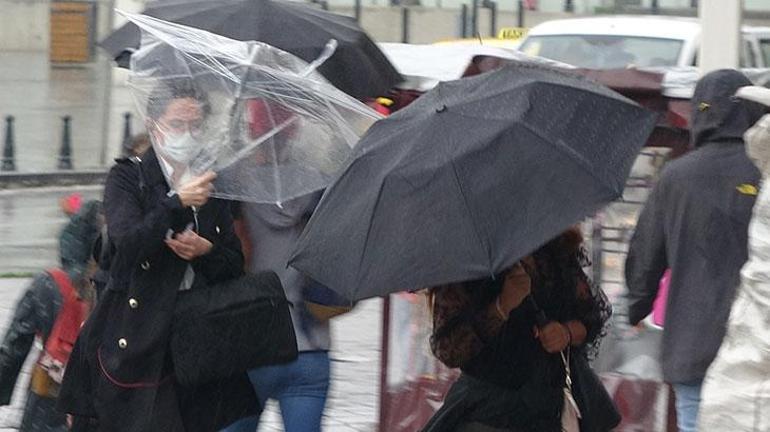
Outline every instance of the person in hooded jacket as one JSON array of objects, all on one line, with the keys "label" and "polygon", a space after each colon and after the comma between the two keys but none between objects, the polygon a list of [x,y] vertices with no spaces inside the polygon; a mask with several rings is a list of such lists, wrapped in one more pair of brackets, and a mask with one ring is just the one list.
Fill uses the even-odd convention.
[{"label": "person in hooded jacket", "polygon": [[[770,115],[766,115],[745,134],[748,155],[761,171],[763,180],[749,229],[749,260],[741,271],[741,282],[731,312],[724,341],[704,380],[702,410],[699,420],[699,431],[753,432],[770,430],[770,327],[767,320],[770,315],[770,202],[770,188],[765,187],[770,171]],[[743,90],[764,98],[765,103],[770,102],[770,89],[751,87]]]},{"label": "person in hooded jacket", "polygon": [[243,275],[243,257],[239,241],[234,232],[229,202],[210,198],[214,173],[194,177],[188,174],[188,164],[203,147],[199,139],[209,108],[207,97],[188,82],[180,81],[160,85],[151,92],[147,105],[148,125],[154,145],[141,158],[119,159],[110,172],[105,185],[104,204],[109,240],[115,251],[110,263],[110,274],[104,293],[83,329],[73,350],[59,397],[59,409],[73,416],[73,431],[127,432],[212,432],[242,417],[256,414],[261,408],[246,373],[192,387],[181,386],[174,377],[169,345],[175,304],[180,291],[200,288],[232,279]]},{"label": "person in hooded jacket", "polygon": [[[261,406],[271,399],[279,404],[285,432],[320,432],[330,381],[330,365],[329,352],[331,345],[330,322],[313,314],[307,303],[308,291],[314,288],[314,282],[287,264],[299,238],[320,199],[321,192],[314,192],[276,204],[241,202],[233,207],[236,218],[236,229],[240,236],[246,259],[246,269],[250,272],[274,271],[279,277],[291,305],[290,311],[299,353],[297,359],[288,363],[254,368],[248,372]],[[291,160],[293,129],[286,128],[261,145],[253,155],[259,165],[276,165],[285,168],[296,162]],[[279,105],[263,100],[252,100],[251,134],[259,136],[290,120],[293,114]],[[238,421],[221,432],[252,432],[259,428],[260,416],[255,416]],[[309,176],[309,167],[304,167],[302,179],[313,183]]]},{"label": "person in hooded jacket", "polygon": [[[61,268],[48,270],[36,276],[17,304],[12,320],[0,346],[0,405],[8,405],[23,365],[32,347],[35,338],[39,337],[45,346],[66,302],[79,303],[87,308],[94,296],[88,280],[93,268],[89,264],[89,252],[102,226],[101,203],[97,201],[88,201],[80,207],[63,229],[59,239]],[[39,363],[32,370],[33,379],[28,392],[20,429],[24,432],[62,432],[66,430],[65,415],[56,410],[56,396],[60,385]],[[67,284],[77,296],[65,298],[61,284]],[[60,325],[69,325],[75,329],[79,328],[81,322],[74,321]]]},{"label": "person in hooded jacket", "polygon": [[715,357],[725,333],[725,327],[739,280],[739,272],[747,257],[747,233],[760,175],[745,153],[743,134],[763,115],[764,109],[760,104],[734,98],[737,89],[752,84],[742,73],[734,70],[719,70],[707,74],[697,83],[692,101],[693,107],[691,134],[695,150],[671,162],[664,168],[639,217],[636,230],[630,243],[625,272],[628,294],[630,324],[635,325],[650,314],[663,272],[670,267],[671,274],[662,344],[662,364],[664,380],[674,386],[679,431],[694,432],[696,428],[702,382],[709,366]]}]

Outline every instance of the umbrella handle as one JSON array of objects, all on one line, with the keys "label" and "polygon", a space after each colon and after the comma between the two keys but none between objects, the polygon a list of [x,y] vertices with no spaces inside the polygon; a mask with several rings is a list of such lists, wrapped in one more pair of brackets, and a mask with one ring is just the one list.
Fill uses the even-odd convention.
[{"label": "umbrella handle", "polygon": [[540,328],[544,327],[549,321],[543,310],[539,306],[536,302],[533,296],[529,294],[526,299],[535,312],[536,318],[537,327]]},{"label": "umbrella handle", "polygon": [[[530,305],[534,311],[536,316],[536,323],[537,327],[541,328],[545,326],[549,321],[543,310],[539,306],[531,293],[525,299]],[[533,277],[533,270],[523,259],[519,263],[530,278],[531,280]]]}]

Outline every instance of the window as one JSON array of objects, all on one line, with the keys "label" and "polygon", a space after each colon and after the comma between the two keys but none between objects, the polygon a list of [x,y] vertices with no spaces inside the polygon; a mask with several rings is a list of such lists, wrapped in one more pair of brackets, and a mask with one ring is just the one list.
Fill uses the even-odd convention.
[{"label": "window", "polygon": [[765,67],[770,67],[770,39],[762,39],[759,41],[761,54]]},{"label": "window", "polygon": [[[551,36],[530,36],[521,47],[521,51],[531,55],[539,56],[566,63],[579,67],[595,69],[605,69],[624,68],[630,66],[642,67],[659,66],[676,66],[683,44],[683,40],[642,37],[603,35],[553,35]],[[767,52],[770,54],[770,45]]]},{"label": "window", "polygon": [[757,60],[752,44],[749,40],[744,40],[743,48],[740,53],[740,67],[747,68],[753,68],[759,66]]}]

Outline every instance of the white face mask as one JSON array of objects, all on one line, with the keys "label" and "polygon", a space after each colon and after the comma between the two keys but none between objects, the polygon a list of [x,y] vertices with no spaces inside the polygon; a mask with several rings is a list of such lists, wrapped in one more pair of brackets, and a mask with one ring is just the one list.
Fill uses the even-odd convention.
[{"label": "white face mask", "polygon": [[183,134],[175,135],[167,134],[161,147],[161,151],[167,156],[177,162],[184,164],[188,164],[200,151],[202,147],[201,143],[188,132]]}]

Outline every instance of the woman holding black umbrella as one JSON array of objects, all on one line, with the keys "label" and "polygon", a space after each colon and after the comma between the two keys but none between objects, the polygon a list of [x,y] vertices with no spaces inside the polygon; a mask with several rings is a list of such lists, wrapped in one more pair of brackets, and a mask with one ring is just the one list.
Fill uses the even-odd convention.
[{"label": "woman holding black umbrella", "polygon": [[565,392],[566,368],[570,356],[584,356],[600,335],[604,322],[609,317],[610,308],[601,293],[592,291],[590,283],[582,269],[581,233],[574,227],[526,257],[498,278],[449,285],[432,288],[434,328],[430,344],[435,355],[449,367],[460,367],[462,374],[447,396],[443,407],[424,428],[425,432],[450,431],[492,431],[542,432],[567,430],[567,417],[572,414],[575,428],[580,414],[570,393]]},{"label": "woman holding black umbrella", "polygon": [[[579,263],[580,236],[574,231],[549,240],[621,196],[631,165],[655,125],[655,117],[638,105],[594,83],[562,71],[526,63],[512,63],[493,72],[441,84],[404,109],[374,124],[357,145],[352,161],[326,191],[301,237],[290,264],[320,283],[353,300],[429,286],[451,285],[435,289],[435,317],[434,348],[439,358],[465,372],[426,431],[483,430],[490,427],[510,431],[560,431],[566,391],[568,365],[575,380],[575,398],[582,415],[580,431],[607,431],[620,421],[604,387],[586,365],[583,346],[595,340],[609,311],[600,293],[592,292]],[[525,267],[531,286],[514,288],[509,285],[522,280]],[[456,282],[491,277],[495,280],[452,284]]]}]

